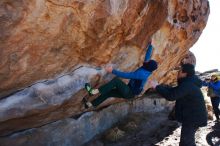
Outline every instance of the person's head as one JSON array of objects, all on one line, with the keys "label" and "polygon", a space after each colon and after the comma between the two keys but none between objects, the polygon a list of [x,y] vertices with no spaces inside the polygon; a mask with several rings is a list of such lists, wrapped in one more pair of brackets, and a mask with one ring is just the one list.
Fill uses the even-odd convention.
[{"label": "person's head", "polygon": [[190,64],[182,64],[181,67],[180,71],[178,73],[178,78],[180,78],[189,77],[195,75],[195,69],[194,65]]},{"label": "person's head", "polygon": [[212,74],[211,77],[211,81],[215,82],[218,81],[218,77],[217,74]]},{"label": "person's head", "polygon": [[143,67],[147,70],[151,72],[152,72],[157,69],[158,66],[156,61],[154,60],[148,60],[150,61],[146,61],[143,63]]},{"label": "person's head", "polygon": [[196,66],[196,59],[195,55],[191,52],[189,51],[186,56],[182,59],[181,64],[191,64],[195,66]]}]

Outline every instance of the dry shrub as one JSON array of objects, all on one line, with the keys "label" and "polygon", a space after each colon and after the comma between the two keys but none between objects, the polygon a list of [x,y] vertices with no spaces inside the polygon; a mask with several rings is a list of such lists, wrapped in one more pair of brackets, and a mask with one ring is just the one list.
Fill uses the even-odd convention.
[{"label": "dry shrub", "polygon": [[114,128],[109,130],[105,135],[105,139],[108,141],[115,142],[119,140],[120,139],[121,139],[125,136],[125,132],[121,130],[117,127]]},{"label": "dry shrub", "polygon": [[133,131],[137,129],[138,127],[138,126],[134,121],[130,121],[132,122],[128,122],[124,127],[124,130],[127,131]]}]

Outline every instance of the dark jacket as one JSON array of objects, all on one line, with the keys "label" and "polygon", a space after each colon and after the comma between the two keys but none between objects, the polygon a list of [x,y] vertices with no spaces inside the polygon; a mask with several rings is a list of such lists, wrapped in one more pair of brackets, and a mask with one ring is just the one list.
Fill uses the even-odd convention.
[{"label": "dark jacket", "polygon": [[195,126],[206,126],[207,124],[207,113],[204,98],[202,93],[200,89],[202,85],[202,83],[200,79],[196,76],[191,76],[193,77],[187,77],[183,78],[178,81],[178,86],[176,87],[170,88],[160,85],[156,87],[157,92],[158,92],[164,97],[168,100],[172,101],[176,100],[175,111],[175,115],[177,120],[182,123],[187,124],[191,124]]}]

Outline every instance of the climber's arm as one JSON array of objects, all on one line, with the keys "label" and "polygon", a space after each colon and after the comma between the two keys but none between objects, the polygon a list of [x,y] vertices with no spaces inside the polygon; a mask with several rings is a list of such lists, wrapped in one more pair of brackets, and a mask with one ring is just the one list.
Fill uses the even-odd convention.
[{"label": "climber's arm", "polygon": [[151,57],[153,49],[153,47],[151,43],[152,42],[149,42],[147,48],[146,54],[145,57],[144,62],[149,61]]}]

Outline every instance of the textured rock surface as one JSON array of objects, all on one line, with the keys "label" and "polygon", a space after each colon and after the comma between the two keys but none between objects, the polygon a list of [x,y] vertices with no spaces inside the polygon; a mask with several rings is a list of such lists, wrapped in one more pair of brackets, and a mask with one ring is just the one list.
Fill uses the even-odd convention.
[{"label": "textured rock surface", "polygon": [[192,64],[196,66],[196,60],[195,55],[191,52],[190,51],[181,59],[179,64],[177,64],[167,72],[166,73],[165,75],[164,73],[164,77],[163,79],[162,77],[160,82],[165,83],[169,85],[173,86],[177,85],[177,76],[180,66],[180,64],[186,64],[187,63],[188,63]]},{"label": "textured rock surface", "polygon": [[157,33],[153,35],[153,39],[155,43],[154,45],[156,49],[153,57],[160,62],[159,68],[155,74],[154,78],[161,79],[160,82],[166,82],[170,83],[170,79],[173,80],[169,75],[169,71],[173,71],[174,68],[179,65],[180,62],[188,55],[188,51],[191,46],[197,41],[202,31],[206,24],[209,12],[209,6],[208,1],[189,1],[173,0],[169,0],[168,3],[168,16],[167,20]]},{"label": "textured rock surface", "polygon": [[[141,53],[143,53],[143,48],[151,35],[160,28],[167,16],[167,4],[161,0],[153,2],[149,0],[145,1],[141,0],[106,0],[102,1],[98,0],[84,0],[80,1],[76,0],[63,1],[53,0],[32,0],[28,1],[22,0],[17,1],[9,0],[2,0],[0,3],[0,19],[1,23],[0,30],[0,56],[0,96],[3,97],[18,89],[21,89],[34,83],[37,81],[55,77],[68,72],[76,68],[82,64],[86,64],[98,66],[111,62],[122,66],[123,54],[127,58],[132,57],[134,62],[130,62],[135,67],[141,59]],[[123,69],[129,69],[126,65]],[[156,17],[158,19],[152,19]],[[129,62],[124,63],[128,64]]]},{"label": "textured rock surface", "polygon": [[81,92],[77,92],[84,87],[85,82],[90,81],[92,77],[94,81],[99,79],[102,73],[94,69],[85,67],[81,67],[72,73],[58,78],[55,80],[50,80],[38,83],[15,94],[7,98],[0,100],[0,108],[1,106],[0,115],[0,127],[1,135],[8,134],[13,131],[39,126],[43,124],[74,115],[80,114],[83,110],[81,104],[81,100],[85,93]]},{"label": "textured rock surface", "polygon": [[[15,1],[11,0],[0,0],[0,7],[0,99],[0,135],[5,135],[20,130],[41,126],[54,121],[79,114],[84,110],[80,102],[85,93],[82,89],[85,82],[91,82],[96,85],[111,78],[96,67],[102,67],[108,63],[112,63],[118,68],[125,71],[131,70],[142,64],[146,44],[150,37],[153,37],[153,45],[155,48],[152,57],[160,63],[159,68],[152,77],[162,82],[170,82],[169,73],[174,67],[178,66],[180,62],[188,52],[188,49],[196,42],[205,26],[208,18],[209,10],[208,0],[193,1],[171,0],[168,1],[164,0],[153,1],[147,0],[106,0],[102,1],[98,0],[70,0],[66,1],[50,0],[19,0]],[[108,100],[105,105],[107,105],[120,101],[118,100]],[[19,92],[13,93],[18,90]]]},{"label": "textured rock surface", "polygon": [[50,146],[48,145],[58,146],[62,145],[69,146],[79,146],[89,141],[96,135],[104,131],[109,128],[114,124],[126,117],[129,114],[139,112],[147,112],[152,113],[161,111],[167,108],[169,104],[165,99],[155,98],[159,96],[154,94],[149,98],[138,98],[137,100],[116,104],[97,112],[88,112],[77,119],[72,118],[68,118],[61,120],[55,122],[38,128],[35,128],[14,134],[8,137],[4,137],[0,138],[1,146],[7,146],[11,145],[18,146],[27,146],[31,145],[34,146],[45,145]]}]

